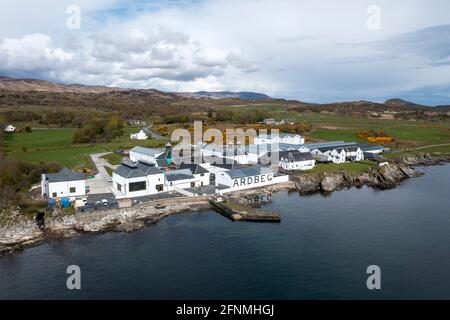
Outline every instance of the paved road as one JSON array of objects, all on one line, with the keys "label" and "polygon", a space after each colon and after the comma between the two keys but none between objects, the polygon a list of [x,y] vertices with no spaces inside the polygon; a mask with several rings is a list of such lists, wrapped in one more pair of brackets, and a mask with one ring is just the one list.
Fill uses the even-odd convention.
[{"label": "paved road", "polygon": [[114,169],[118,166],[110,165],[106,160],[101,158],[101,157],[109,153],[101,153],[97,154],[91,154],[90,156],[92,160],[98,171],[98,174],[92,179],[87,179],[87,184],[90,189],[90,194],[99,194],[110,193],[112,186],[112,182],[110,182],[111,178],[108,173],[104,167],[106,166]]},{"label": "paved road", "polygon": [[170,139],[161,135],[153,130],[149,127],[145,127],[147,128],[144,128],[144,131],[154,139],[157,139],[169,141]]},{"label": "paved road", "polygon": [[437,144],[424,146],[410,149],[402,150],[400,150],[392,151],[391,154],[394,153],[400,153],[404,152],[413,151],[424,149],[436,147],[446,146],[450,146],[450,143],[445,143],[443,144]]}]

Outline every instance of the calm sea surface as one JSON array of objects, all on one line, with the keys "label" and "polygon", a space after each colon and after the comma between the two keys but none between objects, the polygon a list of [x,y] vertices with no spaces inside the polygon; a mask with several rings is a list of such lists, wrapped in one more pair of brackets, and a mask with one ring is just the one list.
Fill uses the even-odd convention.
[{"label": "calm sea surface", "polygon": [[[388,191],[377,191],[366,188],[336,192],[327,198],[320,195],[300,196],[295,193],[278,193],[273,198],[274,202],[264,208],[281,211],[283,221],[279,224],[249,223],[231,222],[213,211],[172,216],[155,225],[131,234],[112,233],[80,237],[30,248],[19,254],[0,259],[0,298],[40,298],[81,299],[85,298],[166,299],[326,299],[367,298],[371,299],[430,298],[450,299],[450,165],[420,169],[427,174],[420,178],[408,180],[397,189]],[[82,290],[70,291],[66,289],[66,268],[70,265],[80,265]],[[382,289],[375,292],[366,288],[366,268],[370,265],[380,265]]]}]

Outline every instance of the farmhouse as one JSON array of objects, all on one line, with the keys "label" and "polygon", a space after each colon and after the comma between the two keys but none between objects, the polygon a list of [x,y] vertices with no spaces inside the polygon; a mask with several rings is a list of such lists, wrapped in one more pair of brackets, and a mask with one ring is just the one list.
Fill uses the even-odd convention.
[{"label": "farmhouse", "polygon": [[346,160],[349,161],[359,161],[364,160],[364,153],[362,149],[360,147],[356,146],[347,146],[343,148],[341,148],[345,151],[346,155]]},{"label": "farmhouse", "polygon": [[144,140],[148,139],[148,137],[146,133],[142,130],[141,129],[138,133],[132,134],[130,135],[130,139],[137,140]]},{"label": "farmhouse", "polygon": [[266,186],[288,181],[290,176],[275,173],[268,167],[258,165],[254,166],[221,172],[216,173],[215,178],[216,187],[221,187],[218,193],[223,193],[254,188]]},{"label": "farmhouse", "polygon": [[128,161],[123,161],[121,165],[117,169],[113,171],[113,190],[118,196],[118,198],[129,197],[138,197],[157,194],[165,191],[165,180],[164,173],[160,170],[153,165],[155,164],[142,162],[135,163]]},{"label": "farmhouse", "polygon": [[10,124],[4,128],[4,132],[6,132],[11,133],[16,131],[16,127],[14,127],[14,126]]},{"label": "farmhouse", "polygon": [[279,152],[279,166],[286,170],[292,171],[295,170],[309,170],[314,168],[315,164],[315,160],[310,152],[301,152],[298,150],[294,150],[290,151],[283,151]]},{"label": "farmhouse", "polygon": [[47,198],[73,197],[86,195],[85,175],[81,173],[76,173],[64,167],[60,172],[52,174],[42,174],[41,179],[41,189],[42,197]]},{"label": "farmhouse", "polygon": [[272,135],[262,134],[255,138],[254,140],[254,144],[258,145],[265,144],[269,144],[280,143],[292,145],[302,145],[305,143],[305,139],[301,135],[295,134],[280,133],[279,135]]},{"label": "farmhouse", "polygon": [[338,164],[345,163],[346,159],[346,153],[343,148],[323,147],[321,148],[317,148],[311,151],[311,153],[314,159],[319,162],[330,162]]}]

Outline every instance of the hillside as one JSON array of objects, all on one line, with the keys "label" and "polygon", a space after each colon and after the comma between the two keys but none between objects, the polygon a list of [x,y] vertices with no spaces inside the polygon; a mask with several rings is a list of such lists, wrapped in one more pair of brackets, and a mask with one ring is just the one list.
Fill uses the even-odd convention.
[{"label": "hillside", "polygon": [[181,94],[187,97],[200,98],[224,99],[228,99],[253,100],[271,100],[272,98],[265,94],[253,92],[234,92],[224,91],[218,92],[198,91],[200,92],[188,93],[183,93]]}]

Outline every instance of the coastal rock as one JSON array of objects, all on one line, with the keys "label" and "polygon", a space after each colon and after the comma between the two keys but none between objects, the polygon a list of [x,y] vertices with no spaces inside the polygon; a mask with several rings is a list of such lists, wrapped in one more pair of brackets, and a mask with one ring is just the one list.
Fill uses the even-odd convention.
[{"label": "coastal rock", "polygon": [[330,192],[341,189],[345,186],[345,183],[346,179],[344,178],[344,174],[340,173],[335,173],[331,174],[327,173],[326,175],[325,173],[320,183],[320,185],[321,191],[326,192]]},{"label": "coastal rock", "polygon": [[319,175],[311,174],[301,174],[303,175],[293,176],[292,179],[294,181],[295,187],[298,191],[307,193],[314,192],[320,190],[321,184],[321,179]]}]

